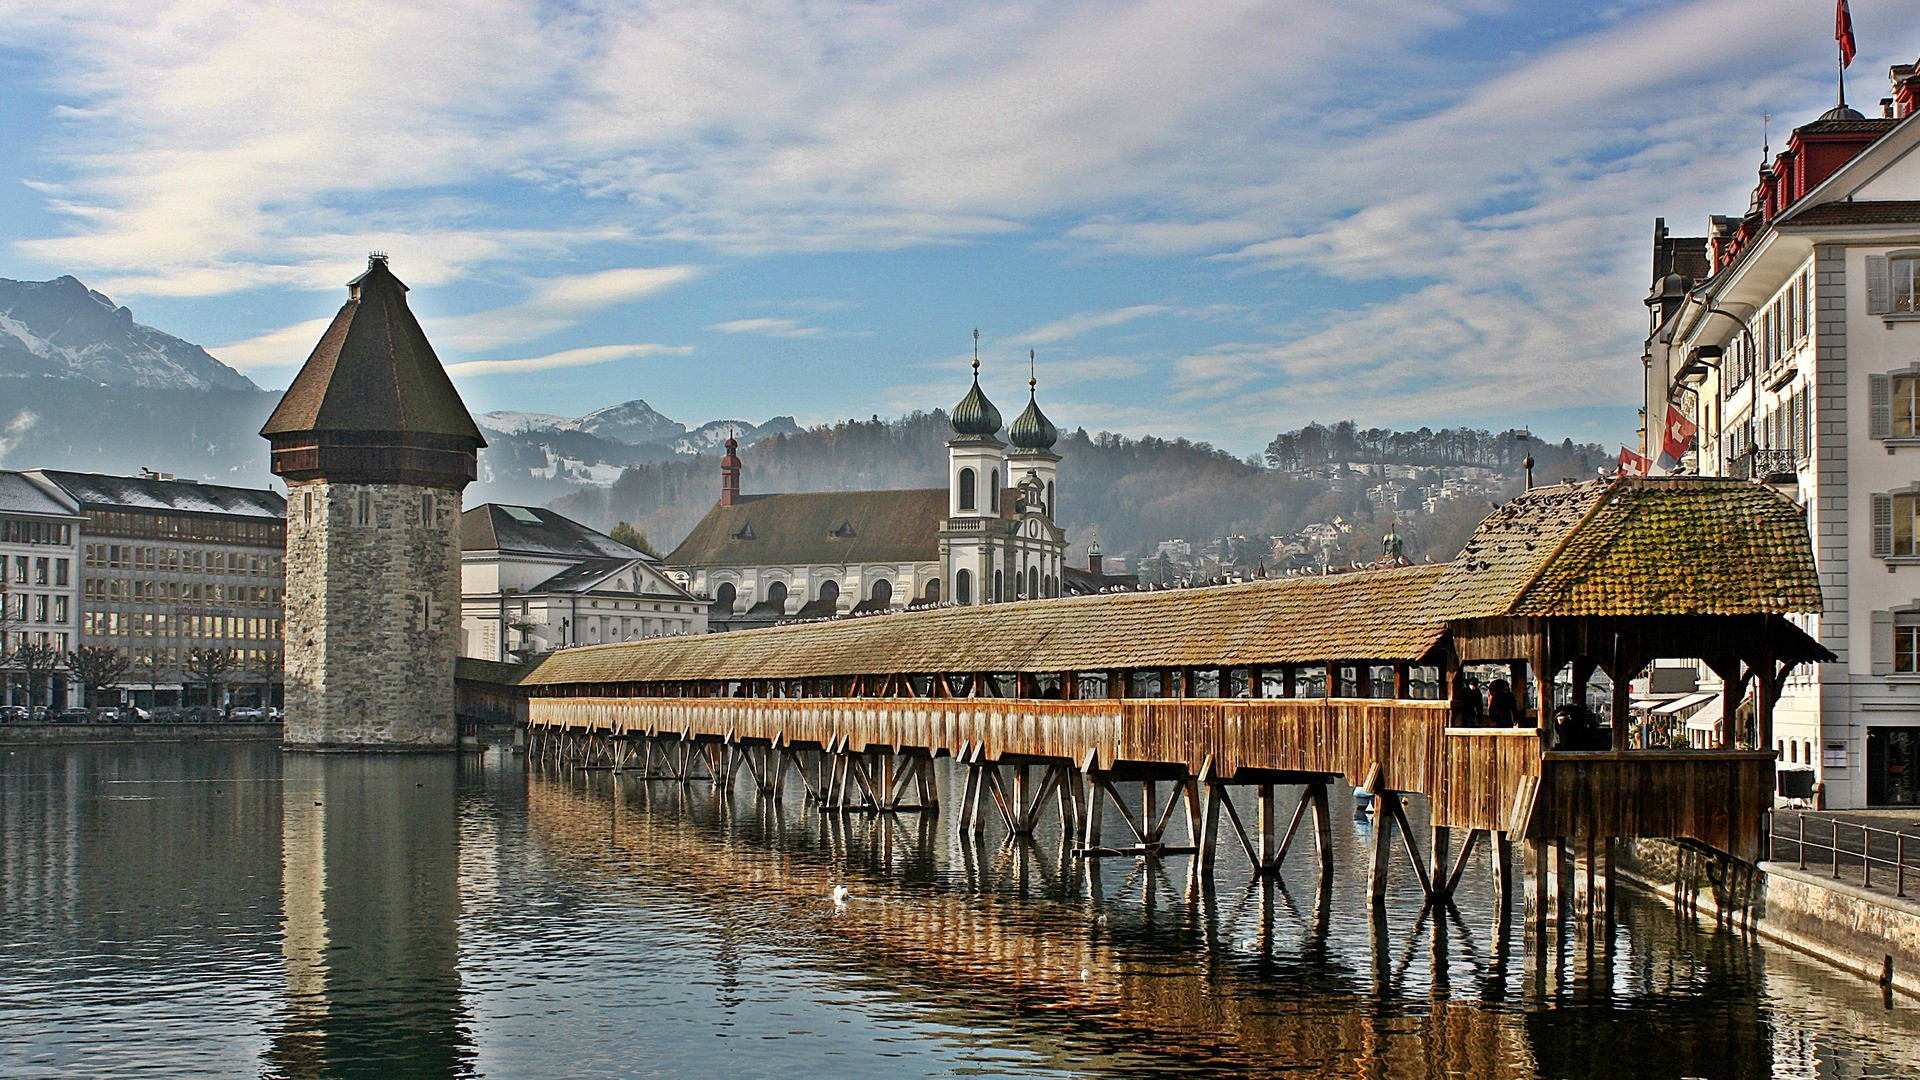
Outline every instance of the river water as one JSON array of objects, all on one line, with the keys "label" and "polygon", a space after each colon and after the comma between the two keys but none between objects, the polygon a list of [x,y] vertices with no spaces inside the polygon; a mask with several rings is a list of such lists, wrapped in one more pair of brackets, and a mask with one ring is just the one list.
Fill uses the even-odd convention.
[{"label": "river water", "polygon": [[1401,863],[1384,921],[1369,918],[1361,870],[1366,828],[1336,802],[1337,880],[1320,896],[1309,859],[1262,888],[1225,852],[1210,890],[1189,887],[1184,860],[1105,859],[1091,873],[1063,855],[1057,833],[1014,847],[957,840],[952,810],[925,824],[817,815],[792,794],[781,807],[607,773],[532,772],[518,759],[285,756],[266,746],[14,748],[0,759],[0,1076],[705,1077],[1085,1076],[1906,1078],[1920,1076],[1920,1009],[1796,954],[1695,925],[1657,901],[1625,893],[1612,959],[1569,930],[1543,951],[1497,934],[1484,861],[1470,865],[1454,911],[1436,920]]}]

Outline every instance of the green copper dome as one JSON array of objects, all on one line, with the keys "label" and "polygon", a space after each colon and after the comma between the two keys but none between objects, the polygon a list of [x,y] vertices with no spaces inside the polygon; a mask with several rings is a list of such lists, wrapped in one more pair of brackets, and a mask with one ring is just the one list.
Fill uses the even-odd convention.
[{"label": "green copper dome", "polygon": [[1002,423],[1001,414],[983,393],[978,382],[978,359],[974,363],[974,382],[968,393],[954,409],[951,416],[951,424],[956,433],[963,436],[992,437],[999,431]]},{"label": "green copper dome", "polygon": [[1030,380],[1030,398],[1028,406],[1013,423],[1009,431],[1009,436],[1013,444],[1020,449],[1032,451],[1050,451],[1057,441],[1059,432],[1038,407],[1032,380]]}]

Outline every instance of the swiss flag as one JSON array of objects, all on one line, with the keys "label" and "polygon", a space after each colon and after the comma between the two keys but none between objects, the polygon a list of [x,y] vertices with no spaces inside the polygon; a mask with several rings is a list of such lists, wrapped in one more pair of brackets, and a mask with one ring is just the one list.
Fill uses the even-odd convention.
[{"label": "swiss flag", "polygon": [[1856,41],[1848,4],[1848,0],[1837,0],[1836,15],[1836,40],[1839,45],[1842,68],[1849,66],[1856,53]]},{"label": "swiss flag", "polygon": [[1646,457],[1623,446],[1620,451],[1618,470],[1622,475],[1639,476],[1645,476],[1650,475],[1652,468],[1652,462]]},{"label": "swiss flag", "polygon": [[1669,404],[1663,436],[1663,456],[1678,461],[1692,446],[1697,430],[1697,425],[1686,417],[1677,406]]}]

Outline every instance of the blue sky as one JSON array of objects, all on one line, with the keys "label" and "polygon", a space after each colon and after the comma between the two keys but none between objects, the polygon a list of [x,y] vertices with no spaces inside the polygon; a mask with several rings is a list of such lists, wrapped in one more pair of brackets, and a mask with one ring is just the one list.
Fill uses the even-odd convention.
[{"label": "blue sky", "polygon": [[[1485,0],[1119,0],[1043,3],[547,3],[471,0],[458,12],[420,3],[1,2],[0,277],[73,275],[273,387],[285,386],[371,249],[385,250],[470,406],[574,414],[639,396],[683,422],[793,414],[806,423],[951,405],[962,394],[976,325],[990,395],[1016,408],[1033,348],[1048,412],[1062,426],[1196,438],[1251,454],[1283,427],[1348,417],[1379,426],[1514,425],[1604,442],[1631,441],[1653,217],[1697,233],[1709,213],[1743,210],[1758,160],[1762,113],[1780,134],[1833,103],[1832,5],[1826,0],[1570,3]],[[1854,0],[1861,52],[1849,74],[1852,101],[1872,113],[1890,65],[1920,56],[1920,19],[1905,0]]]}]

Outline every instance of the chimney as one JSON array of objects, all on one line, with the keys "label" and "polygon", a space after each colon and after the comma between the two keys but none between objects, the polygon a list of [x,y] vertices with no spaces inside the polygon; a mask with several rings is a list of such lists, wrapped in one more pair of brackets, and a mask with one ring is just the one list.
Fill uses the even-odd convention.
[{"label": "chimney", "polygon": [[1096,576],[1104,576],[1102,550],[1097,541],[1089,545],[1087,556],[1087,568],[1089,573]]},{"label": "chimney", "polygon": [[740,504],[741,494],[741,462],[737,455],[737,440],[730,436],[725,442],[726,453],[721,462],[722,487],[720,501],[720,506],[734,506]]}]

